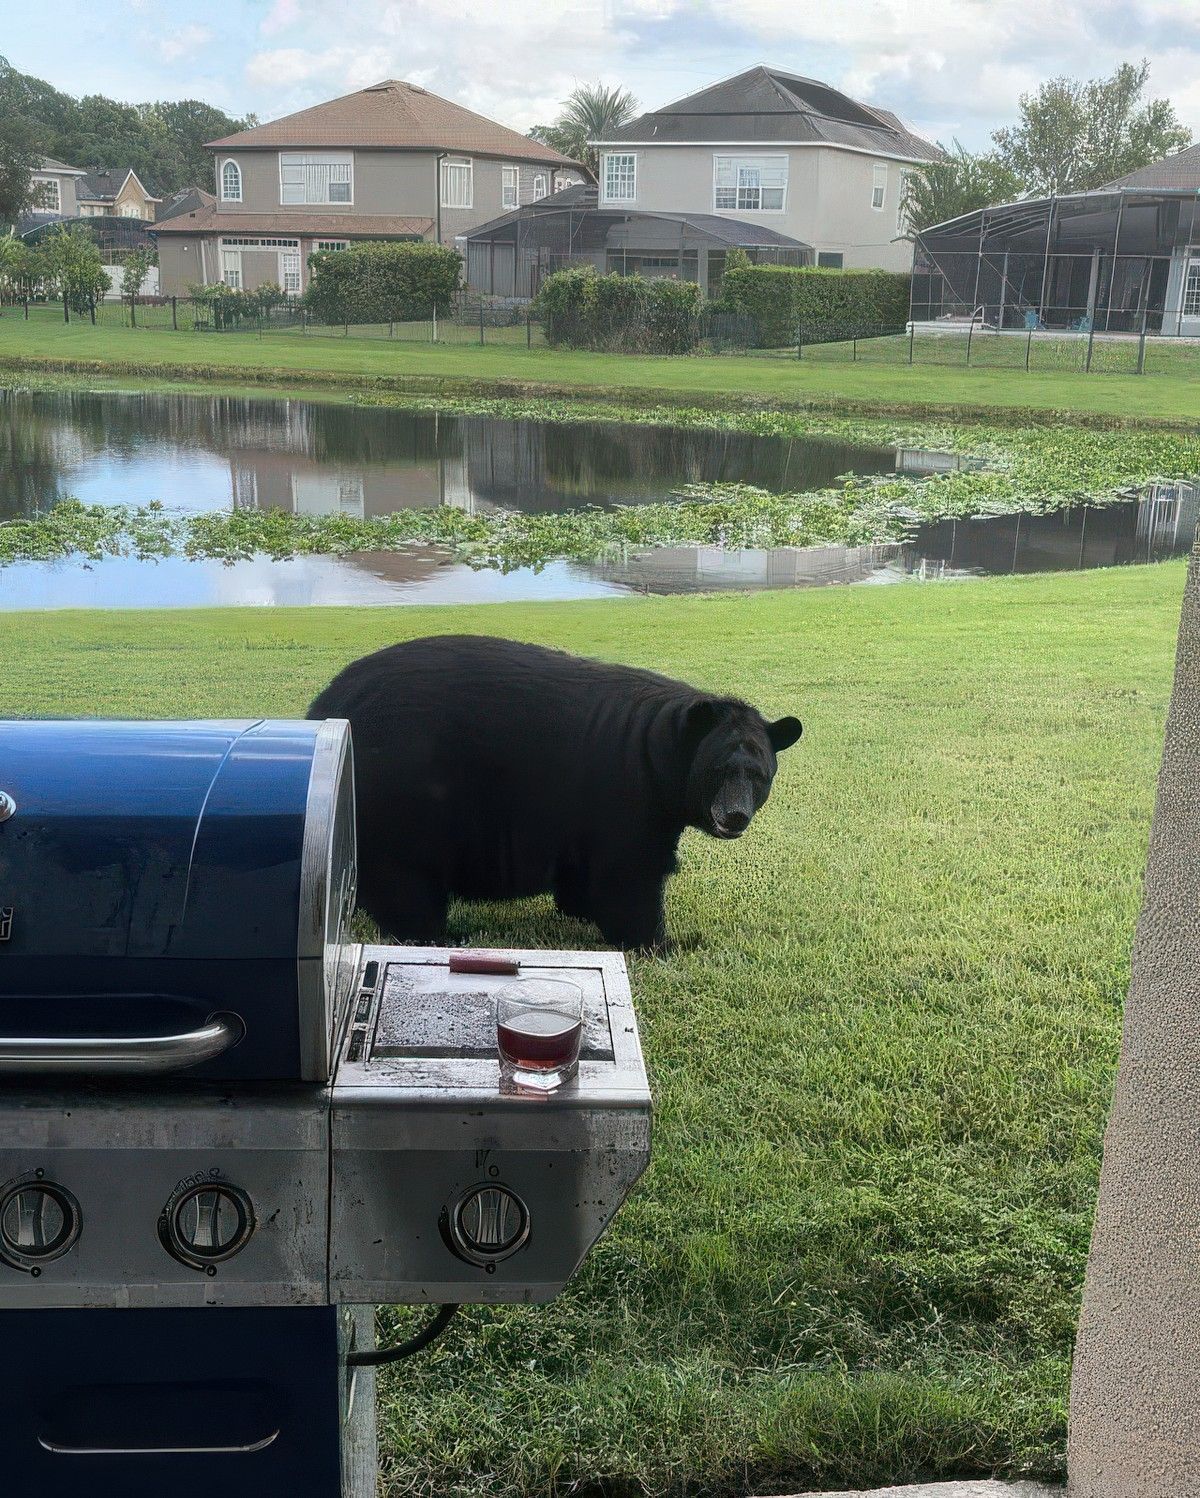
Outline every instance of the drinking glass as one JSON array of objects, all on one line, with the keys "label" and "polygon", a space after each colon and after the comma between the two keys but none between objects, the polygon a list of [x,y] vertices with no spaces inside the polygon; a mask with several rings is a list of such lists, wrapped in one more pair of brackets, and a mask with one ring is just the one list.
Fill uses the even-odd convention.
[{"label": "drinking glass", "polygon": [[501,988],[496,995],[496,1025],[502,1087],[509,1085],[521,1092],[551,1094],[577,1074],[582,1030],[582,988],[570,980],[539,978],[521,980]]}]

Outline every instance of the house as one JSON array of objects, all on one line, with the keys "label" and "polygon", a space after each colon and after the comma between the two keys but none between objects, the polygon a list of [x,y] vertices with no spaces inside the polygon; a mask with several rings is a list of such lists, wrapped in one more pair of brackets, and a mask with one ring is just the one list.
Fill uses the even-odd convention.
[{"label": "house", "polygon": [[523,298],[535,296],[544,276],[567,267],[586,266],[598,271],[694,281],[708,294],[717,295],[729,249],[744,249],[752,262],[799,265],[813,264],[813,249],[771,228],[727,215],[601,208],[595,184],[571,186],[508,213],[462,236],[468,286],[485,293]]},{"label": "house", "polygon": [[1116,333],[1141,333],[1200,337],[1200,145],[1195,145],[1090,191],[1028,198],[975,211],[924,230],[917,236],[912,299],[913,322],[978,321],[999,329],[1061,328]]},{"label": "house", "polygon": [[48,157],[41,157],[31,176],[32,201],[21,221],[32,223],[54,219],[69,219],[77,216],[77,185],[87,175],[84,171]]},{"label": "house", "polygon": [[80,217],[116,216],[140,219],[148,222],[154,220],[156,209],[163,199],[151,195],[131,167],[91,171],[76,183],[76,200]]},{"label": "house", "polygon": [[213,157],[216,199],[156,225],[162,286],[165,293],[184,293],[190,285],[220,282],[249,290],[270,281],[295,294],[305,289],[311,252],[345,246],[354,240],[415,240],[453,245],[456,237],[505,211],[586,178],[585,170],[557,151],[409,82],[390,80],[208,144]]},{"label": "house", "polygon": [[758,66],[644,115],[595,144],[599,154],[599,208],[712,215],[756,224],[814,248],[818,266],[909,270],[912,243],[902,238],[905,176],[941,154],[937,147],[910,132],[893,113],[857,101],[824,83],[766,66]]}]

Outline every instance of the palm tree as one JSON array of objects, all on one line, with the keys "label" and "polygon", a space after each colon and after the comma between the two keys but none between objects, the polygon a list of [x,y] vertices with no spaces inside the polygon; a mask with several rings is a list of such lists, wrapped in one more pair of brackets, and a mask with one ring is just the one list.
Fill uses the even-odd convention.
[{"label": "palm tree", "polygon": [[616,87],[610,88],[598,83],[576,86],[565,102],[556,121],[552,125],[535,127],[529,133],[535,138],[584,164],[595,174],[598,167],[598,155],[590,142],[609,138],[611,133],[634,118],[639,107],[638,101],[631,92]]}]

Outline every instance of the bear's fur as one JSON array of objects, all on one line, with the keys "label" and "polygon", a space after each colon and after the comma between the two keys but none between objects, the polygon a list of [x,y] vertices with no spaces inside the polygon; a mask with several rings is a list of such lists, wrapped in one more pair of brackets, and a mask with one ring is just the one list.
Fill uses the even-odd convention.
[{"label": "bear's fur", "polygon": [[347,666],[311,705],[309,718],[347,718],[352,726],[358,803],[359,903],[394,940],[436,944],[444,939],[448,898],[503,900],[552,891],[560,912],[594,921],[608,943],[624,947],[662,947],[665,943],[663,895],[680,836],[688,825],[725,839],[740,835],[769,793],[778,753],[798,740],[802,730],[795,717],[769,723],[745,702],[713,696],[667,677],[503,639],[439,635],[385,648]]}]

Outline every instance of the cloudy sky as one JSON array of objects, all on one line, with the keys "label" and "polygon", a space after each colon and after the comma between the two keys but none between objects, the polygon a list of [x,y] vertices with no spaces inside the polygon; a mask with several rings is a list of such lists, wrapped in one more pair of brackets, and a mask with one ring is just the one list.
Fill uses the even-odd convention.
[{"label": "cloudy sky", "polygon": [[1185,121],[1200,137],[1200,0],[825,0],[819,5],[797,0],[212,0],[192,7],[177,0],[0,0],[0,47],[14,65],[74,94],[97,91],[132,101],[191,96],[268,119],[387,77],[407,78],[521,129],[554,117],[557,104],[576,82],[597,79],[631,88],[646,106],[656,106],[763,60],[828,82],[894,110],[929,137],[983,147],[992,129],[1013,119],[1018,95],[1052,75],[1098,76],[1125,59],[1150,58],[1154,92],[1170,96]]}]

